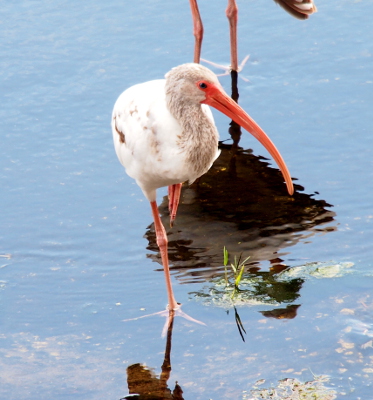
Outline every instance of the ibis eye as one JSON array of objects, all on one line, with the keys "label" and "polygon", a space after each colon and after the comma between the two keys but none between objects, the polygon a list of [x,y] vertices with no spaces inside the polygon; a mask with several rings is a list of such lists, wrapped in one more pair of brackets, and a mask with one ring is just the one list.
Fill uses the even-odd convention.
[{"label": "ibis eye", "polygon": [[203,82],[201,82],[200,84],[199,82],[199,87],[202,89],[206,89],[207,88],[207,84]]}]

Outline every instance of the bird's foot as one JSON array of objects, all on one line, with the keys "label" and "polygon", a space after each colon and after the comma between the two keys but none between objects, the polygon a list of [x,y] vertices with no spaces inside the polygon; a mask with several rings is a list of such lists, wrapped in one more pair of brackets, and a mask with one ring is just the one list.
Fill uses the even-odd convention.
[{"label": "bird's foot", "polygon": [[[231,66],[228,66],[215,63],[205,59],[201,58],[201,61],[205,62],[214,67],[221,69],[225,71],[223,74],[219,74],[216,76],[223,76],[228,75],[230,74],[232,70]],[[249,58],[249,55],[247,55],[239,65],[237,71],[238,73],[242,71],[245,65]],[[246,82],[250,81],[245,77],[241,75],[239,76]]]},{"label": "bird's foot", "polygon": [[170,325],[174,317],[178,316],[186,319],[192,322],[202,325],[206,325],[205,323],[194,318],[190,316],[181,310],[181,305],[182,304],[178,303],[178,307],[174,309],[170,310],[167,305],[167,309],[165,310],[150,314],[144,315],[139,317],[128,319],[123,320],[123,322],[132,321],[156,315],[160,316],[165,317],[167,318],[162,331],[162,337],[166,337],[165,336]]}]

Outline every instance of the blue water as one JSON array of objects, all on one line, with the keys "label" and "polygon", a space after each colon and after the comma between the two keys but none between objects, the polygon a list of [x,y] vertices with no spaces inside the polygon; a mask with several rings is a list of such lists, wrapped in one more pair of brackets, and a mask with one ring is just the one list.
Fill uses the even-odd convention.
[{"label": "blue water", "polygon": [[[164,280],[154,244],[149,243],[147,233],[152,220],[149,206],[136,184],[125,174],[114,153],[110,127],[111,110],[118,95],[132,84],[162,77],[171,67],[192,60],[194,42],[188,1],[79,2],[65,1],[46,2],[32,1],[2,2],[0,18],[0,114],[1,124],[0,169],[1,205],[0,278],[1,329],[0,338],[0,399],[119,399],[129,394],[126,367],[140,362],[160,374],[166,342],[161,336],[164,320],[156,316],[128,322],[124,320],[163,310],[166,304]],[[202,291],[214,275],[225,244],[233,254],[243,235],[237,224],[202,208],[188,219],[188,203],[182,204],[175,231],[174,290],[186,313],[206,323],[204,327],[177,317],[172,338],[170,389],[179,381],[185,399],[242,399],[259,379],[265,379],[264,387],[276,386],[281,379],[313,380],[313,375],[329,375],[328,386],[347,399],[372,399],[373,351],[369,343],[373,335],[372,268],[372,148],[373,64],[372,1],[335,1],[317,3],[319,12],[306,21],[294,20],[272,1],[239,2],[239,56],[251,55],[241,75],[250,81],[239,80],[240,104],[260,124],[276,144],[305,195],[325,204],[331,218],[321,223],[304,220],[304,226],[285,236],[263,237],[263,230],[257,230],[248,245],[261,244],[269,253],[248,250],[257,267],[267,272],[277,251],[283,265],[296,266],[309,262],[352,263],[350,274],[337,278],[304,280],[293,303],[299,305],[296,318],[267,318],[258,312],[274,309],[264,304],[237,308],[246,332],[244,343],[238,333],[233,311],[195,301],[190,293]],[[199,1],[205,29],[202,57],[225,65],[229,62],[228,30],[225,15],[226,1]],[[252,149],[255,156],[269,157],[265,150],[244,132],[239,145],[244,149]],[[222,140],[228,140],[228,118],[214,113]],[[199,249],[191,265],[185,258],[195,247]],[[219,79],[229,92],[230,76]],[[167,191],[159,190],[159,203]],[[242,187],[243,196],[253,189]]]}]

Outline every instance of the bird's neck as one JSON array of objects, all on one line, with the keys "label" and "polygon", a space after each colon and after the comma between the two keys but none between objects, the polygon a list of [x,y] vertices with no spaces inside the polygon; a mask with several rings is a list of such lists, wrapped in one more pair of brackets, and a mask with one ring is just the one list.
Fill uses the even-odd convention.
[{"label": "bird's neck", "polygon": [[174,102],[168,102],[169,110],[182,127],[182,132],[179,138],[179,145],[181,149],[186,155],[186,159],[191,168],[195,170],[195,174],[199,176],[205,173],[210,167],[216,156],[219,136],[215,125],[203,110],[201,104],[193,104],[178,101]]}]

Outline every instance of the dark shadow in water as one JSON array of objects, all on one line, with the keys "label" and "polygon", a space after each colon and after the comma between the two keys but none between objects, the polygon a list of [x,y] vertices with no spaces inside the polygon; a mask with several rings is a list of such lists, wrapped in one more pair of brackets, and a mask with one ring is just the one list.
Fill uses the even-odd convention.
[{"label": "dark shadow in water", "polygon": [[[299,242],[307,243],[314,234],[336,231],[336,227],[331,225],[336,214],[327,208],[333,207],[325,201],[313,199],[314,195],[303,193],[304,188],[296,183],[294,196],[289,196],[280,171],[270,166],[266,158],[253,155],[251,150],[246,150],[238,146],[241,134],[240,127],[232,121],[229,130],[234,144],[220,143],[221,154],[210,170],[191,186],[184,185],[180,204],[174,228],[169,228],[168,200],[165,196],[159,208],[169,239],[169,254],[170,266],[174,276],[182,283],[211,282],[224,276],[223,255],[224,245],[231,255],[250,257],[243,277],[254,277],[255,283],[251,291],[252,296],[270,304],[289,303],[297,299],[303,283],[303,279],[295,279],[289,282],[277,281],[277,274],[287,268],[281,259],[290,252],[285,250]],[[147,255],[161,265],[161,260],[155,238],[154,226],[150,225],[145,235],[149,242],[148,249],[153,252]],[[237,74],[232,74],[232,98],[238,100]],[[286,308],[281,318],[293,318],[296,314],[296,307],[292,313]],[[262,271],[263,266],[267,261],[270,265],[269,271]],[[278,318],[268,312],[265,316]]]},{"label": "dark shadow in water", "polygon": [[[335,231],[336,227],[329,224],[334,221],[335,213],[326,208],[333,207],[323,200],[315,200],[312,195],[302,193],[303,188],[299,185],[295,185],[296,191],[292,197],[288,195],[280,173],[277,169],[270,167],[265,158],[251,154],[251,151],[238,147],[233,155],[231,151],[232,145],[221,144],[221,155],[210,170],[196,183],[189,187],[183,186],[182,197],[174,228],[170,229],[166,196],[159,208],[169,239],[169,258],[174,275],[182,282],[192,282],[205,281],[224,272],[222,253],[224,245],[232,255],[243,253],[242,258],[250,257],[250,265],[259,267],[263,261],[269,261],[272,266],[281,265],[281,257],[289,253],[282,250],[319,233]],[[152,224],[145,235],[149,242],[148,249],[155,253],[148,256],[161,264]]]},{"label": "dark shadow in water", "polygon": [[127,382],[130,395],[123,398],[120,400],[128,400],[132,399],[145,400],[184,400],[183,395],[182,397],[183,392],[177,381],[173,390],[169,389],[167,384],[171,371],[171,354],[172,334],[174,319],[170,314],[170,324],[167,331],[167,338],[164,359],[161,369],[162,372],[158,378],[151,368],[139,363],[130,365],[127,369]]}]

